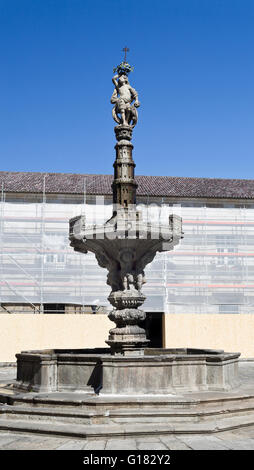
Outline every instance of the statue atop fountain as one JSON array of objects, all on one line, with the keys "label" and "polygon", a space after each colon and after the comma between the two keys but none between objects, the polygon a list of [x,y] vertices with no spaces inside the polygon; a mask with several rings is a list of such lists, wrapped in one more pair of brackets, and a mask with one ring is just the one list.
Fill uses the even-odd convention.
[{"label": "statue atop fountain", "polygon": [[[113,118],[117,123],[133,127],[136,125],[138,118],[137,109],[140,105],[138,99],[138,95],[135,89],[131,87],[129,83],[128,78],[125,74],[119,76],[115,75],[112,80],[115,86],[115,88],[111,98],[111,103],[115,105],[112,111]],[[133,106],[132,104],[133,100],[135,100]]]},{"label": "statue atop fountain", "polygon": [[[112,71],[118,73],[111,79],[115,87],[111,99],[111,103],[116,105],[112,110],[112,114],[113,118],[117,124],[121,124],[125,126],[131,126],[132,128],[136,125],[138,118],[137,109],[140,105],[138,98],[138,94],[136,90],[130,85],[128,79],[128,74],[134,69],[126,61],[126,54],[129,50],[126,46],[123,50],[125,53],[125,57],[123,62]],[[134,104],[132,106],[133,100]]]}]

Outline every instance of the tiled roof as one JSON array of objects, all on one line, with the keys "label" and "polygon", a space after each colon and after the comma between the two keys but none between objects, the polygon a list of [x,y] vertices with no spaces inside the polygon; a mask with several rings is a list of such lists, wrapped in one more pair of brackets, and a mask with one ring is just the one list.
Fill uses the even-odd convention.
[{"label": "tiled roof", "polygon": [[[229,179],[207,178],[181,177],[161,176],[136,176],[136,181],[138,184],[137,194],[141,196],[176,197],[199,198],[226,198],[249,199],[254,198],[254,180]],[[3,188],[4,192],[27,193],[42,193],[45,180],[45,189],[46,193],[71,194],[83,194],[85,185],[87,194],[95,194],[108,195],[112,194],[111,184],[113,180],[113,175],[95,175],[56,173],[18,172],[3,172],[0,172],[0,190]]]}]

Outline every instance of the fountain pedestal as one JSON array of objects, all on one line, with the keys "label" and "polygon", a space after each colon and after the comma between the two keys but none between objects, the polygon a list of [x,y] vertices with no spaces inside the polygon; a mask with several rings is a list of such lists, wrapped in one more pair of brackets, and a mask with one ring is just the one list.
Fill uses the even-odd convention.
[{"label": "fountain pedestal", "polygon": [[79,216],[70,220],[70,232],[69,236],[71,244],[75,251],[86,253],[90,251],[95,254],[98,264],[108,270],[107,282],[112,290],[108,298],[114,309],[110,312],[109,317],[117,326],[109,331],[109,337],[106,343],[111,347],[111,354],[132,355],[144,355],[144,349],[148,344],[145,330],[139,325],[145,318],[145,312],[139,308],[145,300],[145,296],[141,293],[142,285],[146,282],[144,272],[146,265],[153,260],[157,252],[172,250],[182,237],[182,219],[176,215],[170,215],[167,224],[155,223],[142,220],[142,214],[136,209],[136,190],[137,186],[134,176],[135,164],[132,157],[133,146],[131,142],[132,134],[132,126],[120,124],[115,127],[116,143],[116,158],[114,164],[114,180],[112,185],[113,193],[113,215],[104,225],[87,226],[85,216]]}]

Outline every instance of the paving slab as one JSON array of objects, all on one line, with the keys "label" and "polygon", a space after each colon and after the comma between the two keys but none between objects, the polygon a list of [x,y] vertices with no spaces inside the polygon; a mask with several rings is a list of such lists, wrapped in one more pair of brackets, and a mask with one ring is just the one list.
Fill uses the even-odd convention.
[{"label": "paving slab", "polygon": [[9,434],[0,434],[0,449],[3,449],[5,445],[18,440],[18,439],[22,439],[22,436],[15,435]]},{"label": "paving slab", "polygon": [[170,450],[191,450],[191,448],[185,443],[179,439],[172,436],[166,437],[168,436],[160,436],[160,441]]},{"label": "paving slab", "polygon": [[104,450],[106,447],[106,440],[97,440],[93,441],[87,441],[83,449],[87,451],[90,450]]},{"label": "paving slab", "polygon": [[105,450],[135,450],[137,449],[137,445],[135,439],[108,439],[106,443]]},{"label": "paving slab", "polygon": [[85,448],[86,444],[85,440],[71,440],[57,447],[57,450],[82,450]]},{"label": "paving slab", "polygon": [[198,437],[200,436],[182,437],[181,435],[181,440],[193,450],[229,450],[229,449],[226,444],[226,441],[225,443],[221,440],[216,437],[212,436],[202,437],[204,436]]},{"label": "paving slab", "polygon": [[221,439],[222,443],[226,446],[231,450],[254,450],[254,439],[247,438],[245,439],[236,439],[232,440],[228,439]]},{"label": "paving slab", "polygon": [[20,436],[19,438],[5,445],[4,444],[3,450],[53,450],[57,448],[61,443],[62,445],[62,440],[55,438],[36,438],[29,436],[25,436],[27,437]]},{"label": "paving slab", "polygon": [[145,441],[137,443],[137,449],[140,450],[168,450],[168,448],[164,443],[159,440],[157,441],[159,442],[149,442],[149,443],[144,440]]},{"label": "paving slab", "polygon": [[136,437],[136,441],[137,443],[142,442],[144,442],[145,439],[145,442],[151,443],[156,442],[156,443],[159,442],[160,438],[159,440],[158,435],[154,436],[145,436],[147,437],[142,436],[138,436]]}]

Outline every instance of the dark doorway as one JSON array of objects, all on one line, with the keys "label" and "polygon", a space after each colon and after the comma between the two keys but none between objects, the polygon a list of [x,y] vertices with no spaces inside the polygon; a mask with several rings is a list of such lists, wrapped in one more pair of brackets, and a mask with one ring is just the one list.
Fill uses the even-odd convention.
[{"label": "dark doorway", "polygon": [[162,329],[162,319],[163,313],[161,312],[150,312],[146,313],[146,320],[139,325],[144,328],[146,331],[147,338],[150,340],[148,347],[156,348],[160,348],[163,346]]},{"label": "dark doorway", "polygon": [[64,314],[65,312],[65,304],[44,304],[43,309],[44,307],[44,314]]}]

